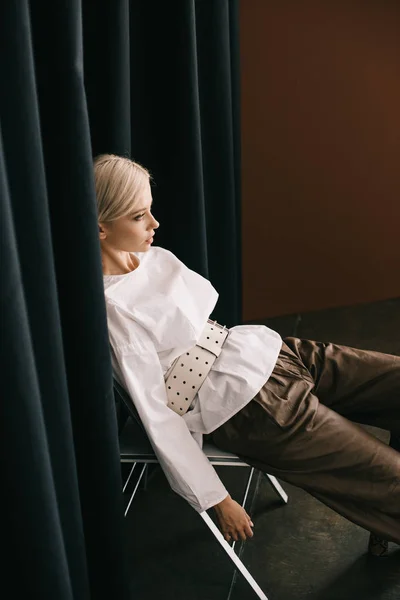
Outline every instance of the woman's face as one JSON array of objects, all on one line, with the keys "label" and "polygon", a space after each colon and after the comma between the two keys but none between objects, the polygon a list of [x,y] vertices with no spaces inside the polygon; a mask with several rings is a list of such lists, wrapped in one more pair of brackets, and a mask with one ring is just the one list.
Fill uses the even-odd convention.
[{"label": "woman's face", "polygon": [[152,199],[150,184],[147,184],[137,205],[139,209],[134,209],[130,215],[118,219],[109,223],[99,223],[100,238],[102,245],[106,246],[115,250],[125,252],[145,252],[149,250],[153,241],[154,231],[159,227],[159,223],[155,219],[151,213]]}]

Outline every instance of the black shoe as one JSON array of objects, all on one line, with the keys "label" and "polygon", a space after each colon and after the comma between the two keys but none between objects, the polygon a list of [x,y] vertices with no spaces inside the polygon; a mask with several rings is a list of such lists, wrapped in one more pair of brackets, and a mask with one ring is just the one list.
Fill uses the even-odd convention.
[{"label": "black shoe", "polygon": [[399,452],[400,452],[400,435],[391,432],[389,445],[393,448]]},{"label": "black shoe", "polygon": [[368,546],[368,553],[373,556],[380,557],[384,557],[388,555],[388,541],[383,539],[372,533],[370,535]]}]

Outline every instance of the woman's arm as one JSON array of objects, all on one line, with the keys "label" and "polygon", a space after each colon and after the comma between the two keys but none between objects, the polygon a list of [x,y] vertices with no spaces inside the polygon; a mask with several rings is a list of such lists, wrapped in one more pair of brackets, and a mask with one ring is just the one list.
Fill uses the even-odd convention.
[{"label": "woman's arm", "polygon": [[149,352],[145,352],[143,347],[140,354],[127,347],[119,350],[119,359],[120,371],[127,389],[133,399],[166,476],[173,490],[187,500],[197,511],[201,512],[213,506],[222,532],[227,541],[243,539],[253,536],[251,519],[244,509],[229,495],[209,461],[193,438],[184,420],[165,405],[166,396],[164,379],[161,372],[156,376],[157,368]]},{"label": "woman's arm", "polygon": [[241,506],[232,499],[223,485],[210,462],[192,436],[184,420],[167,406],[167,398],[164,377],[157,353],[153,343],[146,331],[129,317],[122,308],[108,303],[108,318],[110,339],[115,360],[118,366],[118,378],[127,390],[136,407],[160,463],[173,490],[187,500],[198,513],[214,507],[222,532],[228,541],[232,538],[236,540],[252,536],[251,523],[250,518]]}]

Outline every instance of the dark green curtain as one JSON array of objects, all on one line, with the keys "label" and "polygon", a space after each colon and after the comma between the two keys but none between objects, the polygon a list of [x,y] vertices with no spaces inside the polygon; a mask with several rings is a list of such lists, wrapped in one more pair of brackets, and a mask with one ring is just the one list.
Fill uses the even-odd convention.
[{"label": "dark green curtain", "polygon": [[[7,569],[12,591],[2,593],[16,598],[33,597],[43,600],[76,600],[108,598],[129,599],[124,562],[122,502],[117,435],[99,253],[89,125],[84,88],[81,7],[78,0],[46,2],[22,1],[0,3],[1,140],[0,159],[1,229],[1,436],[2,539],[3,555],[14,568],[15,576]],[[2,534],[7,524],[8,535]]]},{"label": "dark green curtain", "polygon": [[117,0],[112,3],[84,4],[85,78],[94,153],[111,152],[130,156],[150,169],[154,179],[154,212],[161,224],[154,243],[172,251],[191,268],[210,279],[220,296],[214,317],[224,324],[231,325],[241,322],[240,166],[238,0],[175,0],[171,2],[156,0]]},{"label": "dark green curtain", "polygon": [[162,224],[157,242],[173,251],[192,268],[209,278],[221,294],[215,318],[228,325],[240,322],[240,256],[237,2],[225,0],[134,1],[110,0],[100,3],[79,0],[43,2],[21,0],[0,3],[0,242],[1,364],[0,441],[2,468],[2,542],[6,559],[5,580],[10,579],[13,597],[33,596],[45,600],[127,599],[136,597],[130,593],[125,552],[117,431],[104,303],[91,158],[102,151],[129,155],[149,167],[154,177],[155,212]]}]

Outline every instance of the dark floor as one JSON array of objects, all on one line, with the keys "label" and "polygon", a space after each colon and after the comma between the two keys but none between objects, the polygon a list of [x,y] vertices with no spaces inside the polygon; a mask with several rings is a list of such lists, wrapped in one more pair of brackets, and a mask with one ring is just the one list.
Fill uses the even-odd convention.
[{"label": "dark floor", "polygon": [[[244,562],[270,600],[400,600],[400,547],[392,545],[389,557],[378,559],[366,555],[368,535],[364,530],[341,517],[301,490],[284,483],[289,499],[288,505],[280,505],[266,479],[257,476],[251,490],[249,511],[255,524],[255,537],[238,548]],[[225,600],[228,596],[233,574],[230,561],[196,513],[180,498],[170,490],[162,472],[157,467],[151,475],[146,490],[140,490],[126,519],[129,566],[132,579],[132,600],[172,599],[177,600]],[[328,310],[296,316],[269,319],[263,323],[285,336],[294,334],[299,337],[332,342],[400,355],[400,298],[368,305]],[[248,469],[218,467],[219,475],[235,499],[241,500]],[[256,596],[239,574],[231,590],[230,600],[255,600]],[[379,436],[386,440],[386,432],[373,430]]]}]

